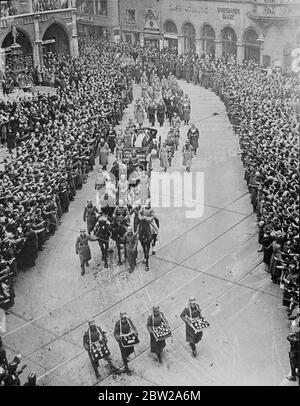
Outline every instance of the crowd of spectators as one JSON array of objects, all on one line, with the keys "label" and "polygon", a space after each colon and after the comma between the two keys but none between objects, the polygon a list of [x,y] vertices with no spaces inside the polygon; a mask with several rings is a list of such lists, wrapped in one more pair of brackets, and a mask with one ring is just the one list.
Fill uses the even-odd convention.
[{"label": "crowd of spectators", "polygon": [[79,59],[52,56],[45,62],[42,73],[37,72],[34,81],[44,83],[44,77],[48,75],[50,84],[57,87],[57,95],[39,96],[29,100],[2,103],[1,107],[7,120],[5,137],[11,155],[4,163],[4,170],[0,172],[0,307],[7,302],[9,307],[13,302],[13,285],[11,281],[17,274],[18,270],[34,265],[38,250],[42,248],[47,237],[54,234],[62,214],[68,210],[69,201],[73,199],[77,189],[81,187],[89,170],[93,168],[95,153],[100,137],[106,137],[109,129],[116,124],[128,102],[126,92],[132,89],[132,78],[139,84],[144,71],[149,78],[154,71],[161,79],[172,73],[177,77],[211,89],[223,100],[232,124],[239,139],[243,164],[254,210],[257,214],[259,233],[259,242],[262,247],[265,270],[270,273],[272,281],[283,287],[283,304],[290,314],[299,304],[299,184],[298,180],[299,150],[299,77],[291,71],[277,69],[265,70],[253,62],[245,61],[238,65],[234,58],[222,57],[217,59],[210,55],[187,54],[178,56],[174,51],[169,49],[143,48],[138,45],[115,44],[100,40],[84,42]]}]

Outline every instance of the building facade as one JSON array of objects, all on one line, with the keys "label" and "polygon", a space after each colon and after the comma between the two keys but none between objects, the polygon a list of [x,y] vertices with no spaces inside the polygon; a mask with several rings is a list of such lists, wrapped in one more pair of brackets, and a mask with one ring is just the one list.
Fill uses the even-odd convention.
[{"label": "building facade", "polygon": [[265,66],[274,65],[291,65],[295,48],[300,48],[300,0],[235,0],[226,1],[210,0],[206,1],[196,0],[119,0],[119,15],[121,35],[121,39],[132,43],[139,42],[144,45],[153,44],[159,47],[176,47],[179,53],[190,51],[195,51],[199,53],[212,53],[218,56],[229,54],[233,54],[239,62],[245,59],[253,59]]},{"label": "building facade", "polygon": [[50,50],[59,54],[68,54],[74,57],[78,56],[78,46],[76,16],[76,6],[74,0],[59,0],[45,1],[35,0],[1,1],[0,35],[0,70],[5,71],[7,67],[12,51],[17,51],[24,60],[27,68],[43,64],[43,53]]},{"label": "building facade", "polygon": [[86,35],[101,36],[119,39],[119,0],[77,0],[77,23],[79,35]]}]

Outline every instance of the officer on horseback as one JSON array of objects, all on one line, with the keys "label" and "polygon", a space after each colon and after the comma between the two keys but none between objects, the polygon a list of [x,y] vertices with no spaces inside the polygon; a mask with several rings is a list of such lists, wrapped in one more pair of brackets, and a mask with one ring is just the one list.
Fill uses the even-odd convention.
[{"label": "officer on horseback", "polygon": [[98,238],[99,246],[101,250],[102,254],[102,261],[104,261],[104,267],[108,269],[108,259],[109,241],[110,235],[111,237],[110,223],[105,214],[101,212],[94,229],[94,233]]}]

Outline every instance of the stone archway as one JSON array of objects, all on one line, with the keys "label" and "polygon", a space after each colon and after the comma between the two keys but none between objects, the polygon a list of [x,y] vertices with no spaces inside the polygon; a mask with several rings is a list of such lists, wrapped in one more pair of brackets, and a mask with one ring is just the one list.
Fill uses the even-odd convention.
[{"label": "stone archway", "polygon": [[52,23],[46,30],[43,36],[43,41],[48,41],[55,40],[47,44],[43,45],[43,52],[48,52],[50,51],[58,55],[70,55],[70,43],[67,32],[64,27],[57,23]]}]

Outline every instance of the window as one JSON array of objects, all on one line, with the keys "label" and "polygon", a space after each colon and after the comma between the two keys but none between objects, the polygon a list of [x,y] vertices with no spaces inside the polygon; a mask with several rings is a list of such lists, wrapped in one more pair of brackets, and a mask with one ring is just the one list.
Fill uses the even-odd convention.
[{"label": "window", "polygon": [[133,23],[137,22],[136,21],[136,10],[132,9],[126,9],[126,22]]},{"label": "window", "polygon": [[235,31],[231,28],[227,27],[222,30],[222,52],[223,56],[229,55],[233,55],[236,56],[237,54],[237,39]]}]

